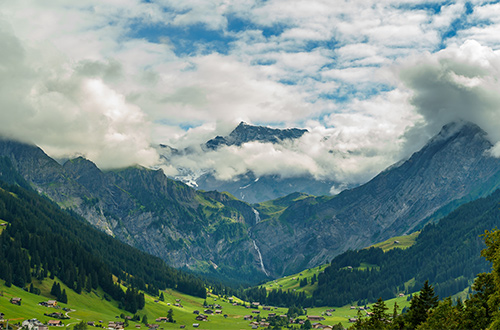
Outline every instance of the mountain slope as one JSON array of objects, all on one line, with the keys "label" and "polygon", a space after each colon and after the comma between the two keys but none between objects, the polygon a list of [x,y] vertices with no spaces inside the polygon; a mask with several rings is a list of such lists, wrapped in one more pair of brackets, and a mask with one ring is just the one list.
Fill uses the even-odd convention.
[{"label": "mountain slope", "polygon": [[70,288],[79,294],[85,287],[89,290],[100,287],[115,300],[126,299],[125,294],[113,282],[113,275],[136,288],[157,294],[157,289],[176,288],[183,292],[205,297],[205,283],[192,275],[183,273],[166,265],[161,259],[147,254],[125,244],[94,228],[82,219],[60,209],[57,205],[33,192],[16,185],[9,185],[0,180],[0,218],[9,224],[0,236],[0,278],[22,288],[36,277],[40,279],[57,276]]},{"label": "mountain slope", "polygon": [[278,274],[292,273],[326,262],[346,249],[361,248],[391,237],[411,232],[422,227],[427,219],[441,208],[474,193],[478,197],[488,193],[499,184],[497,179],[500,168],[500,160],[489,156],[487,152],[492,146],[481,129],[474,124],[449,124],[421,150],[399,166],[390,168],[362,186],[344,192],[332,198],[308,198],[295,202],[280,214],[267,216],[263,211],[261,217],[264,221],[257,224],[253,230],[265,260],[276,267],[271,270]]},{"label": "mountain slope", "polygon": [[103,172],[91,162],[82,158],[73,159],[61,165],[50,158],[37,147],[6,140],[0,140],[0,154],[8,158],[14,170],[35,189],[64,207],[71,209],[102,230],[137,248],[160,257],[175,267],[183,267],[195,271],[213,274],[222,278],[243,281],[265,278],[265,274],[261,270],[259,256],[248,234],[248,226],[255,224],[255,214],[249,205],[224,194],[198,192],[182,183],[166,178],[161,170],[151,170],[139,167]]}]

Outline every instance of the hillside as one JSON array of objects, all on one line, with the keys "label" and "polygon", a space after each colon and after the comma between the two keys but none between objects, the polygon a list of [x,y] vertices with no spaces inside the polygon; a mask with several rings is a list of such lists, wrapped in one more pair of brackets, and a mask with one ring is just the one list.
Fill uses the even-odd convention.
[{"label": "hillside", "polygon": [[[438,222],[426,225],[417,238],[415,244],[405,249],[392,249],[385,252],[379,248],[373,248],[346,252],[336,257],[318,278],[318,287],[313,293],[313,304],[342,305],[350,301],[364,300],[373,301],[379,297],[388,299],[398,294],[416,291],[427,279],[434,286],[437,294],[441,297],[449,296],[461,291],[472,283],[477,274],[488,271],[491,266],[480,254],[485,245],[481,236],[486,230],[492,230],[500,225],[500,189],[490,196],[465,204]],[[370,272],[365,266],[369,264]]]},{"label": "hillside", "polygon": [[[24,287],[36,278],[41,280],[48,277],[58,277],[70,288],[80,293],[85,290],[101,288],[110,296],[118,300],[125,299],[126,293],[116,287],[113,277],[126,282],[138,289],[157,294],[158,289],[175,288],[181,291],[201,296],[205,296],[205,283],[194,276],[183,273],[166,265],[164,261],[129,246],[92,227],[82,219],[63,211],[55,204],[33,192],[16,185],[9,185],[0,181],[0,218],[9,224],[0,234],[0,278],[13,285]],[[127,308],[133,310],[139,306]]]}]

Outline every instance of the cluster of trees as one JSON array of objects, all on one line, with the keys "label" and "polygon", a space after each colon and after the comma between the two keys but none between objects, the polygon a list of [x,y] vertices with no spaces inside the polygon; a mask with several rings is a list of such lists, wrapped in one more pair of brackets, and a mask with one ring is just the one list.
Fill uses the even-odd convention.
[{"label": "cluster of trees", "polygon": [[[13,285],[24,287],[32,282],[33,278],[41,279],[58,277],[61,282],[78,294],[85,290],[89,292],[100,287],[111,297],[120,302],[125,309],[133,312],[145,305],[142,290],[157,296],[160,290],[167,288],[174,288],[184,293],[206,298],[205,282],[196,276],[179,271],[167,266],[162,260],[137,250],[112,238],[92,227],[82,219],[62,210],[55,204],[33,192],[18,185],[9,185],[0,181],[0,218],[10,223],[0,235],[0,277],[6,281],[6,285]],[[120,283],[130,288],[124,292]],[[118,276],[118,282],[113,281],[113,275]]]},{"label": "cluster of trees", "polygon": [[51,295],[55,296],[58,301],[64,303],[68,303],[67,294],[66,295],[66,291],[64,288],[61,292],[61,286],[59,282],[54,281],[50,293]]},{"label": "cluster of trees", "polygon": [[482,273],[477,276],[472,286],[472,292],[465,301],[458,300],[454,303],[449,297],[439,302],[432,286],[426,281],[420,292],[412,297],[409,310],[405,313],[398,314],[398,307],[395,303],[392,315],[388,313],[388,308],[381,297],[371,310],[373,314],[368,317],[359,317],[352,329],[484,329],[500,329],[500,270],[500,230],[486,231],[484,236],[487,247],[480,254],[492,263],[492,271],[488,273]]}]

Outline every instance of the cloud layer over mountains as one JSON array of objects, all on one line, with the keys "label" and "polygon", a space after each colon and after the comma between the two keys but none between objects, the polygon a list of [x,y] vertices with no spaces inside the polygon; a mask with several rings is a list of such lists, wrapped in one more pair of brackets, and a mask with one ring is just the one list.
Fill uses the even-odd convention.
[{"label": "cloud layer over mountains", "polygon": [[[471,120],[486,130],[494,143],[500,141],[499,53],[500,5],[486,1],[462,2],[431,1],[346,1],[341,5],[322,0],[306,1],[260,0],[240,1],[89,1],[67,5],[55,0],[42,1],[21,0],[2,4],[0,15],[0,134],[40,145],[53,157],[85,156],[104,168],[119,167],[138,163],[148,166],[158,165],[159,156],[151,144],[162,143],[179,148],[190,147],[197,152],[174,158],[163,169],[174,176],[180,166],[199,171],[215,169],[218,177],[225,180],[252,169],[257,175],[276,174],[287,176],[309,173],[317,177],[352,183],[365,181],[386,167],[416,151],[448,121]],[[253,143],[203,154],[198,146],[214,136],[227,134],[242,120],[258,125],[307,128],[310,132],[297,141],[282,145]],[[493,154],[500,155],[498,145]]]}]

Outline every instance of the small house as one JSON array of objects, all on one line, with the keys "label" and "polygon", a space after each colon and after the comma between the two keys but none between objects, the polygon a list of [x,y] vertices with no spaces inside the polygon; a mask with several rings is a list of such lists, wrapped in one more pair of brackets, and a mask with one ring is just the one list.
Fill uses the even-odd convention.
[{"label": "small house", "polygon": [[22,298],[16,297],[14,297],[10,299],[10,302],[13,304],[17,305],[21,305]]},{"label": "small house", "polygon": [[49,320],[48,322],[48,326],[61,326],[63,325],[61,320]]},{"label": "small house", "polygon": [[317,316],[311,315],[306,317],[308,318],[307,319],[312,322],[315,321],[321,321],[325,320],[325,318],[321,316]]},{"label": "small house", "polygon": [[199,324],[197,323],[193,323],[193,325],[191,325],[195,328],[198,328],[199,326]]},{"label": "small house", "polygon": [[56,307],[57,305],[57,301],[55,300],[48,300],[47,303],[47,307]]}]

